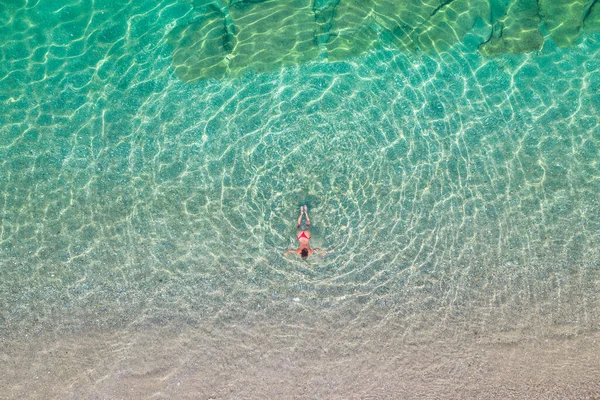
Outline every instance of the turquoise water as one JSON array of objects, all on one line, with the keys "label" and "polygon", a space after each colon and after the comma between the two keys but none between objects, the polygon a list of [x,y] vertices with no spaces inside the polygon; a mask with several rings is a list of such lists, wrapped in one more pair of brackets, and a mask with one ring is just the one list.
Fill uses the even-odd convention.
[{"label": "turquoise water", "polygon": [[[529,340],[542,340],[559,329],[591,337],[600,329],[600,157],[600,36],[584,34],[574,47],[560,47],[549,37],[538,52],[487,57],[478,48],[489,35],[490,25],[478,24],[448,49],[439,53],[402,50],[387,41],[337,62],[317,58],[283,65],[271,72],[244,67],[232,77],[186,81],[174,71],[172,32],[191,22],[193,3],[176,1],[115,3],[109,1],[41,2],[11,1],[0,6],[0,332],[5,341],[40,335],[83,335],[92,332],[146,332],[160,326],[214,327],[222,332],[243,327],[294,328],[299,338],[340,332],[377,336],[378,332],[406,341],[447,340],[469,346],[476,338],[518,329]],[[283,252],[295,245],[295,221],[301,204],[308,204],[315,245],[328,251],[327,257],[283,258]],[[360,349],[363,338],[346,341]]]}]

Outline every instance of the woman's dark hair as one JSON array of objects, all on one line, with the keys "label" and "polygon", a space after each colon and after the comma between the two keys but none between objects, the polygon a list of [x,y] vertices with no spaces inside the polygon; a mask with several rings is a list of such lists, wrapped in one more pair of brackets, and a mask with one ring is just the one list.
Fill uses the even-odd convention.
[{"label": "woman's dark hair", "polygon": [[301,253],[301,257],[304,261],[305,260],[308,258],[308,251],[305,247],[304,249],[302,249]]}]

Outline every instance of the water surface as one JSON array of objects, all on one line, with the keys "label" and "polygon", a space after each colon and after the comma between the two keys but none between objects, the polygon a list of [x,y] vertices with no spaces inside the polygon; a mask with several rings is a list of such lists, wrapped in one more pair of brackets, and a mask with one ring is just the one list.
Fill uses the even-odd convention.
[{"label": "water surface", "polygon": [[[519,14],[515,4],[477,2],[465,16],[471,22],[440,48],[412,32],[410,47],[385,34],[398,19],[385,8],[398,3],[373,1],[369,10],[351,1],[320,5],[307,2],[227,3],[215,8],[200,2],[135,2],[83,1],[60,4],[43,0],[36,2],[13,1],[0,6],[0,330],[10,371],[2,380],[8,398],[58,398],[126,397],[126,385],[139,397],[192,398],[358,398],[369,393],[385,398],[453,398],[455,392],[474,398],[556,396],[587,399],[599,393],[596,341],[600,324],[600,271],[599,266],[600,194],[600,39],[593,29],[599,4],[572,2],[580,23],[569,35],[551,27],[558,10]],[[281,254],[293,245],[298,207],[308,203],[315,245],[328,251],[327,257],[285,258]],[[509,30],[537,20],[536,46],[507,49],[510,36],[493,36],[499,23]],[[450,17],[466,1],[454,0],[420,22],[419,29],[440,25],[458,32]],[[207,66],[203,47],[219,42],[222,58]],[[230,45],[211,35],[210,26],[233,34]],[[252,17],[271,28],[258,37],[242,27],[261,29]],[[313,21],[317,12],[330,12],[328,19]],[[289,25],[276,18],[290,14]]]}]

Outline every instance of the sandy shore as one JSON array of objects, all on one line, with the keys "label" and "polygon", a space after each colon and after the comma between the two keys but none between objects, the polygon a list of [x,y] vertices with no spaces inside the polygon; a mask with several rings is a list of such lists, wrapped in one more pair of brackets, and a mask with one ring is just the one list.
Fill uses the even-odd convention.
[{"label": "sandy shore", "polygon": [[436,338],[423,334],[410,340],[395,336],[393,331],[384,329],[356,329],[336,332],[328,327],[261,326],[195,327],[170,325],[161,328],[43,337],[3,338],[1,356],[4,372],[0,375],[1,399],[16,399],[345,399],[600,399],[600,332],[577,332],[564,327],[554,327],[541,336],[518,330],[479,335],[468,332],[448,338]]}]

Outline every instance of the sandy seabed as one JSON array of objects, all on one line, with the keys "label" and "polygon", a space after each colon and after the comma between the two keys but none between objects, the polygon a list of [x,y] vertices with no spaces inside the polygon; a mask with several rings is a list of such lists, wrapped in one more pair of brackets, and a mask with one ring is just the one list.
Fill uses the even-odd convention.
[{"label": "sandy seabed", "polygon": [[465,331],[453,338],[425,339],[432,337],[422,332],[417,340],[400,337],[384,329],[355,329],[341,333],[326,326],[300,327],[285,325],[237,325],[218,328],[214,326],[168,326],[122,331],[82,333],[73,335],[1,338],[1,359],[4,372],[0,375],[1,399],[348,399],[600,399],[600,331],[582,332],[557,325],[542,336],[516,330],[481,334]]}]

